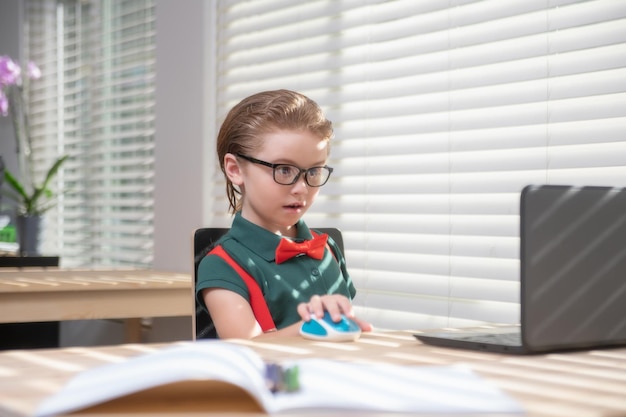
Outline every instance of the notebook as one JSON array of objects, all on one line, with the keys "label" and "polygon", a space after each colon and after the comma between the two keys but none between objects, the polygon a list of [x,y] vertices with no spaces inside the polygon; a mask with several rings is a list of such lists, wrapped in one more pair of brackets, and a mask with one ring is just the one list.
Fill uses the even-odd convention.
[{"label": "notebook", "polygon": [[432,345],[521,354],[542,353],[575,349],[586,349],[622,345],[626,345],[626,188],[589,186],[581,187],[553,185],[529,185],[522,190],[520,201],[520,325],[487,327],[480,332],[459,330],[442,332],[414,334],[422,342]]}]

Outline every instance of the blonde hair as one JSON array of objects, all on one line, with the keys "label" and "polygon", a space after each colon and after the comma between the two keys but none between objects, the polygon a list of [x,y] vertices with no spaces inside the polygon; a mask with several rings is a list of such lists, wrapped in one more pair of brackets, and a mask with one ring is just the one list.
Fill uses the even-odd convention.
[{"label": "blonde hair", "polygon": [[241,209],[241,193],[231,182],[225,172],[224,157],[227,153],[249,155],[262,146],[261,135],[278,130],[302,130],[310,132],[317,136],[322,140],[330,140],[333,135],[332,123],[327,120],[318,104],[304,95],[293,91],[283,89],[279,90],[261,92],[245,98],[230,110],[220,128],[217,139],[217,153],[221,169],[226,179],[226,190],[229,203],[229,211],[233,213]]}]

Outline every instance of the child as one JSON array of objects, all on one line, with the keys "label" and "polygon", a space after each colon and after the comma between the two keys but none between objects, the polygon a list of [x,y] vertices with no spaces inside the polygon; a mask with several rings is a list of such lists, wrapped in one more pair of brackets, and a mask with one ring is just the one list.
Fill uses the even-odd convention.
[{"label": "child", "polygon": [[[327,181],[333,169],[326,165],[329,152],[329,142],[333,134],[332,126],[315,102],[296,92],[285,90],[259,92],[245,99],[231,109],[221,127],[217,139],[217,152],[221,168],[225,175],[230,209],[235,215],[230,231],[217,242],[228,255],[256,281],[268,306],[275,328],[263,330],[251,306],[251,292],[239,273],[221,257],[211,253],[203,259],[198,267],[197,298],[206,306],[220,338],[251,338],[259,336],[297,335],[303,320],[309,321],[312,314],[320,318],[326,310],[336,322],[342,314],[354,319],[364,331],[371,330],[371,325],[354,317],[351,301],[356,291],[345,269],[345,260],[335,243],[324,234],[313,239],[313,234],[301,218],[313,203],[320,189]],[[297,242],[316,241],[318,251],[310,256],[302,253],[290,258],[277,253],[278,246],[289,244],[282,240],[293,240]]]}]

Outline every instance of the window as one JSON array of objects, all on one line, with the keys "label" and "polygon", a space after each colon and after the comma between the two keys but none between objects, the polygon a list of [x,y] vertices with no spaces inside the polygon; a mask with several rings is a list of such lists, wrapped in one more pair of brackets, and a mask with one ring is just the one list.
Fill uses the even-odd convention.
[{"label": "window", "polygon": [[65,191],[57,209],[46,214],[44,252],[60,254],[64,266],[116,265],[121,266],[148,266],[152,263],[154,148],[154,72],[155,50],[154,5],[152,0],[115,1],[89,0],[38,0],[27,2],[26,55],[40,66],[44,77],[32,86],[30,101],[34,152],[40,174],[58,156],[65,153],[70,155],[58,183]]},{"label": "window", "polygon": [[[263,89],[288,88],[301,91],[320,103],[334,123],[336,134],[329,163],[336,170],[306,218],[309,225],[336,226],[343,230],[349,269],[359,291],[356,301],[359,313],[379,327],[420,328],[471,325],[487,321],[512,322],[519,321],[519,192],[528,183],[626,186],[626,3],[619,1],[524,0],[446,1],[257,0],[244,2],[221,0],[217,2],[218,121],[238,100]],[[215,199],[222,199],[214,214],[215,224],[230,224],[220,173],[215,175]]]}]

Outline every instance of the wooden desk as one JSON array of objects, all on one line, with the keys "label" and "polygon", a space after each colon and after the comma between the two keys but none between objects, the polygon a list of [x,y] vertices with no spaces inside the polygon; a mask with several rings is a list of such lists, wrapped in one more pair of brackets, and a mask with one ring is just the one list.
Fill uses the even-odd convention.
[{"label": "wooden desk", "polygon": [[21,269],[1,268],[0,273],[0,322],[6,323],[76,320],[83,319],[126,319],[126,340],[131,343],[140,341],[140,317],[153,317],[191,316],[192,312],[191,279],[189,275],[179,273],[131,269],[94,270],[44,269]]},{"label": "wooden desk", "polygon": [[[329,343],[308,341],[298,337],[259,341],[234,340],[230,342],[251,347],[265,359],[278,361],[291,358],[318,357],[354,361],[425,365],[463,363],[520,401],[530,417],[571,417],[626,416],[626,348],[531,356],[511,356],[432,347],[424,345],[414,339],[410,332],[379,332],[364,335],[355,343]],[[43,399],[60,389],[66,381],[79,372],[102,364],[121,361],[125,358],[157,349],[165,345],[130,344],[110,347],[7,351],[0,354],[0,416],[29,417]],[[183,410],[175,414],[167,413],[168,417],[215,415],[210,413],[188,413]],[[121,413],[117,417],[129,416],[137,414]],[[239,417],[258,414],[238,413]],[[142,417],[155,416],[155,414],[141,414]]]}]

